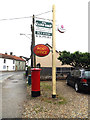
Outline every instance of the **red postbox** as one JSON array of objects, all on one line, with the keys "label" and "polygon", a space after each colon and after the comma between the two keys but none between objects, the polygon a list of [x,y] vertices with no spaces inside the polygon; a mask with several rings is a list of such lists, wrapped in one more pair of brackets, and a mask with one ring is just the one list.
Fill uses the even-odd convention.
[{"label": "red postbox", "polygon": [[40,96],[40,73],[41,69],[39,68],[32,68],[31,71],[31,77],[32,83],[31,92],[31,96],[34,97]]}]

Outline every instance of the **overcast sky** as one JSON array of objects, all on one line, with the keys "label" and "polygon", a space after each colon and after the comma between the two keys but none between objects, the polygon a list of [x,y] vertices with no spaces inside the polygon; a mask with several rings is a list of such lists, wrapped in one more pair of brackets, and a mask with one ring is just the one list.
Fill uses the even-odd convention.
[{"label": "overcast sky", "polygon": [[[23,56],[29,57],[30,55],[31,36],[29,35],[28,36],[29,38],[23,35],[20,35],[20,33],[28,34],[31,34],[31,30],[30,27],[32,23],[32,17],[28,18],[18,19],[10,20],[10,18],[14,18],[27,17],[34,15],[32,14],[36,15],[49,11],[48,13],[37,16],[37,17],[42,18],[48,19],[52,19],[52,5],[55,4],[56,10],[56,49],[59,51],[68,50],[66,51],[74,52],[79,50],[81,52],[88,52],[88,1],[90,0],[0,0],[0,53],[6,53],[4,52],[10,53],[8,52],[13,52],[14,55],[20,56],[24,55]],[[42,44],[49,43],[51,46],[52,44],[52,39],[50,39],[36,38],[36,44]],[[63,25],[66,30],[67,31],[63,34],[59,33],[57,30],[57,26],[60,26]],[[3,19],[9,19],[7,20],[1,20]],[[42,20],[43,22],[43,19],[39,19]]]}]

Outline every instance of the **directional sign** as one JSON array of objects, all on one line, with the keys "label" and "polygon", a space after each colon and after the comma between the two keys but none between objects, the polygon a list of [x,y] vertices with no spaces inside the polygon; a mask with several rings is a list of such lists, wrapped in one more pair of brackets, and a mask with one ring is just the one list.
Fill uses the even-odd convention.
[{"label": "directional sign", "polygon": [[35,34],[41,35],[52,36],[52,33],[44,32],[39,31],[35,31]]},{"label": "directional sign", "polygon": [[36,20],[36,26],[40,27],[51,28],[52,28],[52,23],[50,22],[48,22]]},{"label": "directional sign", "polygon": [[43,38],[52,38],[52,22],[45,21],[37,20],[35,22],[35,31],[36,37]]}]

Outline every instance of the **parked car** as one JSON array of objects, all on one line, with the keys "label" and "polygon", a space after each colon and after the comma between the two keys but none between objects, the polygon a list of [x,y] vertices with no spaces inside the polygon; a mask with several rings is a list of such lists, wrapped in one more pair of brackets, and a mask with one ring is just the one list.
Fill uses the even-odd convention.
[{"label": "parked car", "polygon": [[69,85],[73,86],[74,87],[76,92],[80,92],[78,91],[83,90],[90,91],[90,70],[86,70],[82,69],[83,70],[72,70],[69,74],[66,79],[66,84]]}]

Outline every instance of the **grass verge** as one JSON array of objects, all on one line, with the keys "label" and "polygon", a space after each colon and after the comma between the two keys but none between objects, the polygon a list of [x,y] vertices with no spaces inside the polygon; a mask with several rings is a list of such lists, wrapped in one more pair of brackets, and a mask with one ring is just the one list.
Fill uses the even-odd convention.
[{"label": "grass verge", "polygon": [[56,98],[52,98],[52,82],[50,81],[46,82],[48,81],[41,81],[40,84],[40,88],[41,96],[37,97],[31,97],[30,90],[31,92],[31,85],[30,87],[27,83],[27,88],[29,95],[28,93],[28,97],[30,100],[37,99],[35,100],[40,100],[41,102],[45,102],[51,104],[57,105],[66,104],[67,102],[65,98],[59,95],[56,96]]}]

